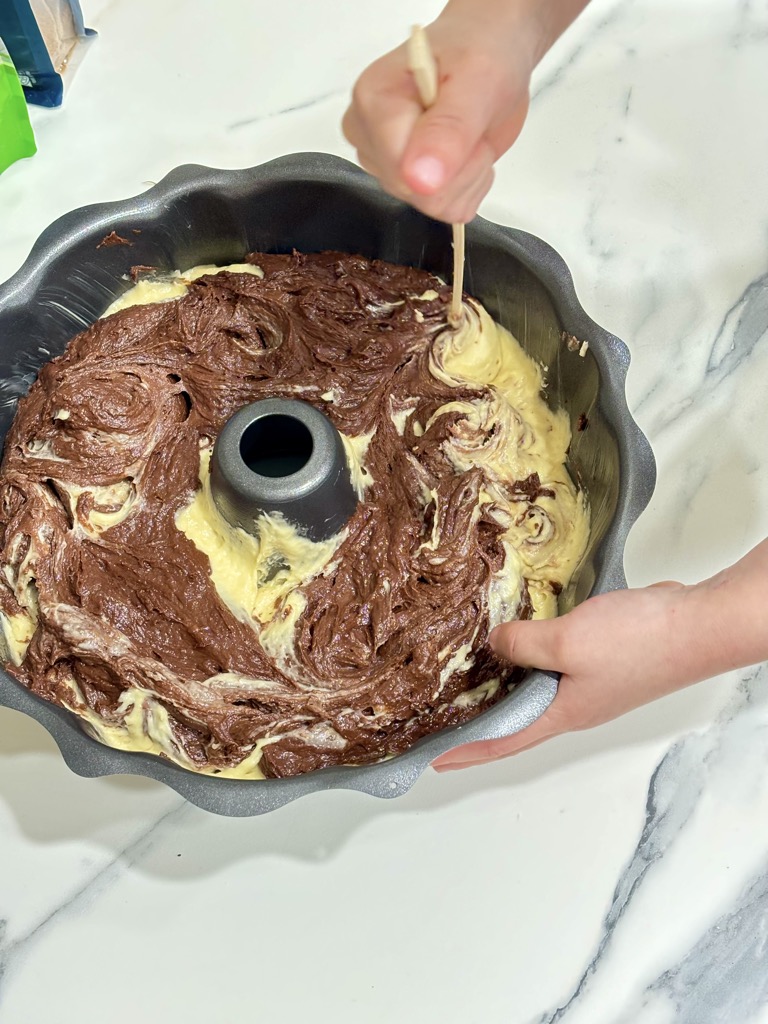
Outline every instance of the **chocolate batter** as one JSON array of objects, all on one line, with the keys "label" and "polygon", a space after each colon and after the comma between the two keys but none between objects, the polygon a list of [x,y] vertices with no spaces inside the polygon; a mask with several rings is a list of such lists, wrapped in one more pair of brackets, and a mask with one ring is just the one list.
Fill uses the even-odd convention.
[{"label": "chocolate batter", "polygon": [[[337,253],[294,255],[252,254],[238,271],[176,277],[165,302],[142,281],[141,305],[119,308],[73,339],[64,354],[43,367],[8,434],[0,475],[0,644],[8,669],[29,689],[76,712],[94,735],[111,745],[160,753],[191,769],[239,777],[288,776],[335,764],[363,764],[403,750],[424,734],[467,720],[502,696],[517,677],[495,660],[486,643],[490,627],[507,618],[549,615],[584,553],[589,515],[563,466],[570,433],[564,417],[545,407],[540,370],[479,306],[469,303],[461,331],[445,330],[450,290],[427,272]],[[265,397],[299,397],[325,411],[344,437],[361,503],[342,534],[315,546],[279,520],[267,522],[259,542],[212,519],[206,471],[213,441],[228,417],[245,404]]]}]

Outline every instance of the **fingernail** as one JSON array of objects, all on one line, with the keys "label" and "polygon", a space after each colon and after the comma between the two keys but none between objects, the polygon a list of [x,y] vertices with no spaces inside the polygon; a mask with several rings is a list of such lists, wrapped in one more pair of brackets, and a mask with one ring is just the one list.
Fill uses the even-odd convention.
[{"label": "fingernail", "polygon": [[443,185],[445,178],[445,167],[438,158],[431,156],[423,156],[414,161],[411,168],[411,176],[414,182],[431,191],[436,191]]}]

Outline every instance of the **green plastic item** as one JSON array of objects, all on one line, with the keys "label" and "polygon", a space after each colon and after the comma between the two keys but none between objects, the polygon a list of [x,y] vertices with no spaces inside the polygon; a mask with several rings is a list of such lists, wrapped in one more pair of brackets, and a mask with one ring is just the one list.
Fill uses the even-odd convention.
[{"label": "green plastic item", "polygon": [[14,66],[1,38],[0,41],[0,174],[14,162],[22,158],[32,156],[36,151],[36,145],[27,110],[26,103],[20,82]]}]

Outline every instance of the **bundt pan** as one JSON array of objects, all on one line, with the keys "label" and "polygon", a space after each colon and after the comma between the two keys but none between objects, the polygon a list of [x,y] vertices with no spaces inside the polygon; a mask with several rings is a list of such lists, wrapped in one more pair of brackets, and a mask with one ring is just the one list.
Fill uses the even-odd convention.
[{"label": "bundt pan", "polygon": [[[59,219],[42,234],[21,270],[0,289],[0,436],[5,437],[19,397],[27,391],[42,364],[62,352],[69,340],[103,313],[110,302],[131,285],[127,274],[134,264],[181,270],[200,264],[232,264],[250,251],[341,250],[429,269],[449,281],[451,270],[450,230],[384,194],[373,180],[347,161],[321,154],[297,154],[250,169],[231,171],[184,165],[136,199],[82,208]],[[624,385],[630,356],[624,343],[595,324],[579,305],[567,266],[554,250],[534,236],[477,218],[467,229],[466,287],[547,369],[549,402],[566,410],[572,423],[571,474],[588,495],[592,518],[591,544],[582,570],[560,598],[562,613],[589,595],[624,587],[623,552],[628,530],[649,501],[655,481],[655,464],[648,442],[628,412]],[[556,694],[557,678],[534,670],[509,695],[467,724],[425,737],[406,752],[381,763],[362,767],[334,767],[287,779],[232,780],[194,774],[160,757],[111,749],[85,735],[76,716],[31,694],[6,673],[0,670],[0,704],[32,716],[52,734],[68,766],[81,776],[140,774],[163,782],[203,809],[233,817],[260,814],[320,789],[347,788],[386,798],[405,794],[435,757],[468,741],[501,737],[523,729],[542,714]],[[113,231],[132,240],[130,245],[96,246]]]}]

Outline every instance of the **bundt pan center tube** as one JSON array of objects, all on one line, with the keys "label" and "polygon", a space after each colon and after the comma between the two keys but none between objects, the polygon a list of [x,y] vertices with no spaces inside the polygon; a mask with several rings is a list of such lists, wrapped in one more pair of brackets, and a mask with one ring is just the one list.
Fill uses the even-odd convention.
[{"label": "bundt pan center tube", "polygon": [[286,399],[268,399],[249,404],[233,415],[224,426],[215,443],[211,465],[211,488],[217,508],[230,524],[257,536],[260,517],[265,514],[279,514],[312,541],[326,540],[339,532],[354,512],[357,502],[339,433],[327,417],[305,401]]},{"label": "bundt pan center tube", "polygon": [[[42,234],[21,270],[0,289],[0,435],[6,436],[19,398],[26,393],[41,368],[131,286],[130,268],[142,266],[170,272],[208,264],[223,266],[239,262],[248,252],[342,251],[425,269],[451,280],[450,227],[426,218],[383,193],[372,179],[350,163],[324,154],[295,154],[248,170],[226,171],[194,166],[179,167],[146,193],[125,201],[82,208],[59,219]],[[566,412],[572,428],[568,470],[588,497],[591,517],[590,545],[580,570],[558,599],[561,614],[591,595],[624,587],[623,552],[629,529],[650,500],[656,470],[650,447],[628,411],[624,390],[629,357],[625,344],[590,320],[578,302],[568,269],[554,250],[536,237],[477,218],[467,229],[466,287],[546,370],[548,402]],[[505,697],[466,724],[431,734],[390,760],[361,767],[332,767],[293,777],[243,780],[196,774],[159,757],[108,748],[87,735],[75,715],[32,694],[3,670],[0,674],[0,703],[34,717],[53,735],[69,768],[81,775],[137,774],[162,781],[202,808],[232,817],[260,814],[322,788],[350,788],[383,798],[403,794],[439,754],[470,741],[498,738],[523,729],[541,715],[555,697],[557,682],[550,674],[533,671]],[[337,434],[325,418],[303,402],[277,400],[279,407],[237,410],[219,436],[212,465],[212,488],[221,515],[252,532],[260,514],[292,508],[297,528],[321,537],[338,530],[354,511],[356,501]],[[333,523],[323,523],[322,506]],[[306,507],[303,524],[297,509]]]}]

